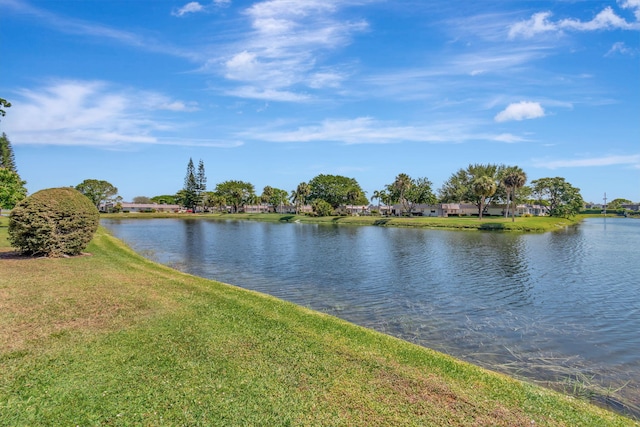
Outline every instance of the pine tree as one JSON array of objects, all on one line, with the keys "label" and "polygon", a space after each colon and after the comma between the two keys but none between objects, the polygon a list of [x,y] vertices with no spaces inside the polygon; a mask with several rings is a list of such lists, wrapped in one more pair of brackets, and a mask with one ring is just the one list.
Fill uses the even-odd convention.
[{"label": "pine tree", "polygon": [[16,169],[14,152],[10,142],[5,133],[3,132],[0,138],[0,167],[10,170],[17,173],[17,169]]},{"label": "pine tree", "polygon": [[192,209],[194,213],[198,202],[198,185],[195,173],[195,169],[194,164],[192,158],[190,158],[187,168],[187,172],[185,177],[183,190],[182,190],[180,195],[181,197],[183,206]]},{"label": "pine tree", "polygon": [[200,159],[198,168],[196,176],[196,190],[198,198],[198,203],[204,203],[204,194],[206,190],[206,183],[207,179],[205,173],[205,168],[202,159]]}]

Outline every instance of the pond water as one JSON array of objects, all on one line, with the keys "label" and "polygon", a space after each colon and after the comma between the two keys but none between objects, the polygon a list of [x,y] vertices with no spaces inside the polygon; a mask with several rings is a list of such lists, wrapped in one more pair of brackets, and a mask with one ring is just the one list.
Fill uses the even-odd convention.
[{"label": "pond water", "polygon": [[182,271],[262,292],[404,339],[501,372],[588,397],[615,410],[640,417],[640,221],[623,218],[594,218],[562,231],[540,234],[453,231],[195,219],[101,220],[104,226],[143,255]]}]

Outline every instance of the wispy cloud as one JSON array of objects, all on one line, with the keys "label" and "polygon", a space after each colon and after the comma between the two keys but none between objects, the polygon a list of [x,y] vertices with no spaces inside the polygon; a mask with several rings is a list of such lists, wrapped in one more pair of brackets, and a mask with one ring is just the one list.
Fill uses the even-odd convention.
[{"label": "wispy cloud", "polygon": [[134,47],[139,49],[167,54],[192,60],[198,60],[202,58],[200,53],[175,46],[163,41],[156,40],[152,37],[141,35],[137,33],[107,26],[97,22],[71,18],[36,7],[20,0],[0,0],[0,4],[20,14],[30,16],[40,21],[45,25],[62,33],[91,37]]},{"label": "wispy cloud", "polygon": [[561,160],[536,160],[533,164],[537,167],[552,169],[567,168],[596,167],[610,166],[623,165],[627,165],[635,168],[640,169],[640,154],[633,154],[629,155],[615,155],[577,159]]},{"label": "wispy cloud", "polygon": [[608,52],[604,55],[607,57],[613,56],[617,54],[633,56],[637,54],[637,49],[632,48],[627,46],[624,42],[615,42],[612,46]]},{"label": "wispy cloud", "polygon": [[5,126],[12,136],[12,141],[17,145],[29,144],[114,147],[133,144],[196,145],[221,146],[221,144],[233,146],[238,145],[238,141],[225,142],[208,140],[173,139],[165,135],[177,126],[166,115],[197,110],[197,105],[179,100],[172,99],[160,93],[119,88],[102,81],[75,81],[67,80],[53,83],[45,87],[19,91],[12,106],[12,119]]},{"label": "wispy cloud", "polygon": [[207,12],[221,7],[225,7],[231,4],[231,0],[214,0],[209,5],[205,5],[197,1],[190,2],[179,8],[174,9],[171,13],[173,16],[182,17],[192,14]]},{"label": "wispy cloud", "polygon": [[390,122],[377,120],[371,117],[359,117],[354,119],[328,119],[316,124],[301,126],[291,129],[276,130],[270,129],[253,129],[239,134],[240,138],[277,142],[301,143],[314,142],[337,142],[350,145],[355,144],[391,144],[405,142],[445,143],[455,144],[475,140],[495,141],[510,143],[525,141],[525,139],[511,134],[492,134],[476,129],[465,120],[457,122],[441,122],[426,126],[422,125],[400,125]]},{"label": "wispy cloud", "polygon": [[[281,93],[291,93],[304,88],[311,89],[319,89],[325,87],[337,87],[346,76],[337,66],[322,65],[322,56],[349,44],[353,34],[368,29],[367,23],[361,20],[355,21],[343,20],[338,17],[338,10],[345,2],[322,0],[311,0],[300,2],[285,0],[271,0],[257,3],[243,11],[244,16],[248,19],[251,29],[240,37],[241,41],[227,49],[231,52],[221,61],[222,73],[225,78],[239,82],[246,89],[230,92],[247,98],[268,99],[268,94],[275,94],[274,101],[296,101],[306,99],[309,95],[301,95],[297,97],[281,97]],[[245,90],[250,86],[254,90]]]},{"label": "wispy cloud", "polygon": [[542,33],[559,33],[565,31],[585,31],[608,30],[620,29],[621,30],[640,30],[640,5],[638,0],[625,0],[620,3],[622,8],[632,10],[636,20],[630,22],[616,13],[611,6],[607,6],[589,21],[582,21],[578,19],[568,18],[555,21],[551,19],[553,14],[548,11],[535,13],[527,20],[516,23],[510,26],[508,35],[510,39],[521,37],[526,38],[530,38]]},{"label": "wispy cloud", "polygon": [[535,102],[522,101],[518,103],[513,103],[508,106],[502,111],[497,114],[494,119],[496,122],[517,121],[528,119],[540,118],[545,116],[545,111],[539,103]]},{"label": "wispy cloud", "polygon": [[198,2],[190,2],[172,12],[172,15],[180,17],[190,14],[204,11],[204,6]]}]

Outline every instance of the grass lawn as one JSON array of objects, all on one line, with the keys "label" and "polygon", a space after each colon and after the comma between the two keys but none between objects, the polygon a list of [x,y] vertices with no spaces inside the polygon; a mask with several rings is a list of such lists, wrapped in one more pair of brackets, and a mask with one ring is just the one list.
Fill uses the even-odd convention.
[{"label": "grass lawn", "polygon": [[7,219],[0,217],[0,426],[92,425],[165,425],[284,426],[288,425],[375,426],[631,426],[638,423],[581,401],[455,360],[451,357],[264,295],[184,274],[143,259],[101,228],[87,250],[89,255],[71,258],[37,259],[14,256],[6,242]]},{"label": "grass lawn", "polygon": [[579,218],[571,219],[548,217],[519,217],[513,222],[511,218],[497,217],[483,217],[482,221],[475,217],[391,217],[369,216],[345,216],[315,217],[302,215],[282,214],[271,213],[267,214],[198,214],[144,213],[102,214],[101,218],[164,218],[168,217],[179,218],[203,218],[227,220],[250,220],[276,222],[295,222],[329,224],[356,225],[423,228],[462,230],[484,230],[526,232],[542,232],[558,230],[577,223]]}]

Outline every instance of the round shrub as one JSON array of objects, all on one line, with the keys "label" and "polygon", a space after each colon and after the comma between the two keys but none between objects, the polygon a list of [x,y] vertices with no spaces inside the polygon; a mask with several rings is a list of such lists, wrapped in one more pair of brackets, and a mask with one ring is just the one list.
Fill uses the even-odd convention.
[{"label": "round shrub", "polygon": [[72,187],[46,189],[37,192],[18,203],[10,213],[8,233],[10,245],[27,254],[57,257],[79,254],[88,245],[97,229],[99,221],[99,211],[87,197]]}]

